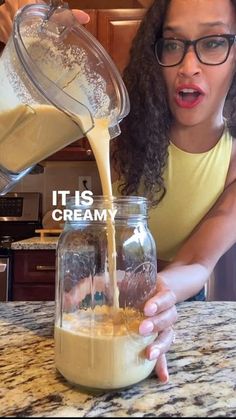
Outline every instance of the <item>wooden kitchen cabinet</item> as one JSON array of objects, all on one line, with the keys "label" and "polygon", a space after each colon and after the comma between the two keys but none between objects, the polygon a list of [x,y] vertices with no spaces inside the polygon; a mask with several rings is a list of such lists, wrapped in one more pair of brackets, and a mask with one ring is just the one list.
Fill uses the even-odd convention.
[{"label": "wooden kitchen cabinet", "polygon": [[55,300],[55,263],[56,257],[55,250],[17,250],[13,252],[13,300],[18,301],[40,301]]},{"label": "wooden kitchen cabinet", "polygon": [[134,37],[141,21],[145,13],[145,9],[118,9],[114,10],[98,10],[97,27],[97,38],[109,54],[113,60],[122,75],[122,73],[128,61],[130,48]]},{"label": "wooden kitchen cabinet", "polygon": [[[118,9],[84,9],[90,16],[90,22],[85,26],[98,40],[101,43],[113,60],[121,74],[123,71],[129,59],[129,53],[132,42],[140,23],[146,12],[146,9],[142,8]],[[95,160],[94,156],[87,138],[82,138],[49,157],[46,159],[50,161],[66,161],[71,160],[75,161],[91,160]],[[77,2],[77,0],[70,0],[69,4],[71,8],[83,8],[83,2]],[[93,2],[88,0],[85,4],[93,5]],[[98,6],[105,3],[96,0]],[[116,4],[111,2],[110,4]]]},{"label": "wooden kitchen cabinet", "polygon": [[87,138],[83,138],[74,142],[70,145],[55,153],[47,158],[47,161],[91,161],[95,160],[94,156]]}]

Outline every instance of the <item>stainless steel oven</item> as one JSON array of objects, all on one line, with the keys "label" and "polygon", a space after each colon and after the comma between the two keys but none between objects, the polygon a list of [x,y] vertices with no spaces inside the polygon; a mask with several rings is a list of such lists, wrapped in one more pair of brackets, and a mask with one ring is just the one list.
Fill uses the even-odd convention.
[{"label": "stainless steel oven", "polygon": [[40,193],[32,193],[9,193],[3,196],[0,196],[0,301],[7,301],[12,299],[12,288],[13,280],[12,275],[13,269],[12,269],[14,261],[13,258],[13,253],[11,249],[11,244],[12,242],[21,240],[35,236],[35,229],[42,227],[42,218],[41,209],[42,199]]},{"label": "stainless steel oven", "polygon": [[40,215],[41,209],[41,193],[34,193],[28,192],[30,193],[9,193],[3,196],[0,196],[0,222],[33,222],[37,221]]}]

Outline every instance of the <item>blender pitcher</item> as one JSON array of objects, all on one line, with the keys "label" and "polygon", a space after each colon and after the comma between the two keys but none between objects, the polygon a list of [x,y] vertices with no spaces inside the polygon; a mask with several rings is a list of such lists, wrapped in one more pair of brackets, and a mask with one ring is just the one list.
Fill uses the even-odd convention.
[{"label": "blender pitcher", "polygon": [[5,194],[25,175],[31,170],[34,165],[71,143],[84,136],[93,129],[97,118],[106,120],[110,139],[120,134],[119,122],[129,113],[129,98],[124,84],[116,67],[107,53],[99,43],[84,27],[79,24],[63,1],[52,1],[50,5],[40,4],[27,5],[18,11],[13,22],[13,31],[0,59],[0,195]]}]

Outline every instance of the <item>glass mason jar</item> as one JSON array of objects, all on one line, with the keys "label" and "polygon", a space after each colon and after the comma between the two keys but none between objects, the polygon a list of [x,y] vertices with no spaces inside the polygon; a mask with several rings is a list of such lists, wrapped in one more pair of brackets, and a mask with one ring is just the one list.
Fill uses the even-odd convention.
[{"label": "glass mason jar", "polygon": [[139,325],[143,317],[143,305],[155,293],[157,276],[156,251],[155,242],[147,226],[148,203],[144,197],[129,196],[109,199],[102,197],[94,197],[92,205],[82,204],[76,205],[74,197],[70,199],[67,208],[72,215],[71,220],[65,222],[64,230],[60,236],[57,248],[55,337],[55,358],[56,368],[69,382],[90,390],[99,389],[109,390],[128,387],[146,378],[153,370],[156,361],[146,360],[145,349],[155,339],[156,333],[145,337],[139,335]]}]

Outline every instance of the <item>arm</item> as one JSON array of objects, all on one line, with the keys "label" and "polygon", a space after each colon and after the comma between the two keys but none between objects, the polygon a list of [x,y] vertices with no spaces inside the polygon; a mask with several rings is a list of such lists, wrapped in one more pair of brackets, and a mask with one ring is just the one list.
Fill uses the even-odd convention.
[{"label": "arm", "polygon": [[158,283],[160,287],[156,295],[149,300],[145,305],[144,312],[147,317],[140,326],[140,331],[142,335],[146,335],[152,324],[152,330],[157,331],[159,335],[157,340],[147,348],[147,356],[150,360],[154,352],[157,359],[156,368],[156,372],[161,381],[165,381],[165,377],[168,377],[168,371],[166,363],[165,354],[170,347],[173,337],[173,333],[171,339],[171,327],[177,319],[176,313],[175,302],[180,302],[196,294],[205,284],[219,259],[236,241],[236,181],[235,179],[236,159],[234,155],[226,184],[226,188],[216,203],[195,229],[189,238],[180,249],[172,263],[168,266],[158,273],[159,278]]},{"label": "arm", "polygon": [[236,241],[236,179],[229,185],[228,185],[214,206],[195,229],[189,238],[180,249],[172,263],[158,274],[176,295],[177,302],[182,301],[196,294],[205,284],[219,259]]}]

